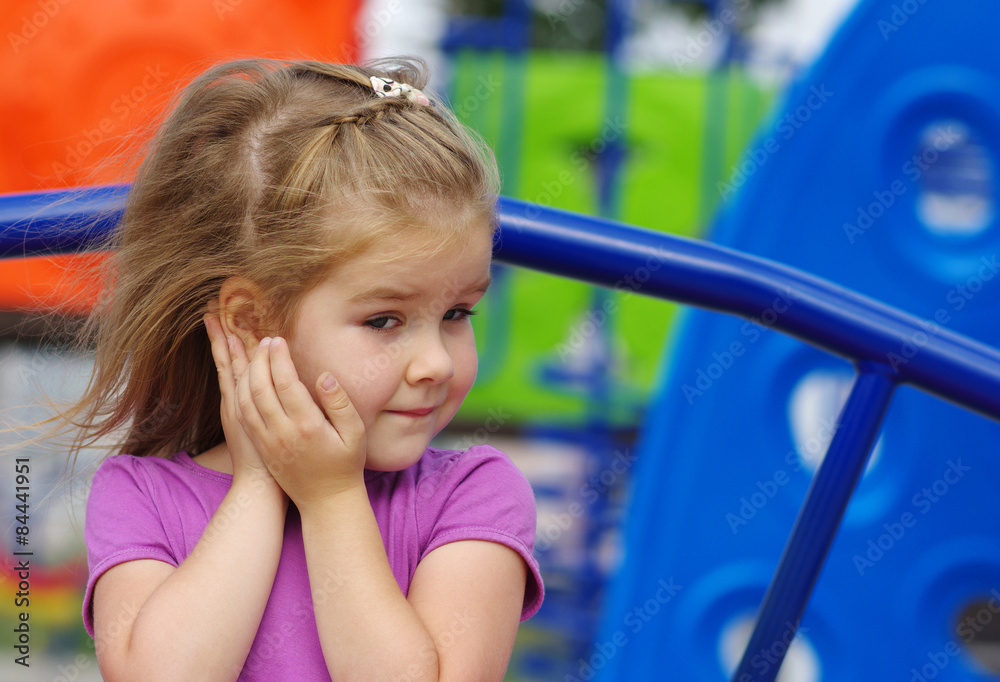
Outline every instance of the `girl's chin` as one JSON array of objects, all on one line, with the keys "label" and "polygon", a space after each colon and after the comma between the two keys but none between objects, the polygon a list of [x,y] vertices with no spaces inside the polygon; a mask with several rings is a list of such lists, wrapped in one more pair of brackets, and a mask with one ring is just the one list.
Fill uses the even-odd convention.
[{"label": "girl's chin", "polygon": [[374,454],[370,452],[366,460],[365,469],[373,471],[385,472],[400,471],[407,469],[418,462],[429,444],[429,443],[418,449],[416,447],[408,448],[404,451],[400,448],[391,453],[380,453]]}]

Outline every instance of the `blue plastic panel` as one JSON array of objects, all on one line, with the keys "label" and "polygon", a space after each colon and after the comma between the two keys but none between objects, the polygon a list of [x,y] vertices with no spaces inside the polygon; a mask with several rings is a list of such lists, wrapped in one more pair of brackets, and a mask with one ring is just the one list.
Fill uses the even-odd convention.
[{"label": "blue plastic panel", "polygon": [[[1000,6],[985,0],[942,2],[862,1],[815,67],[796,85],[718,189],[728,203],[711,231],[716,243],[794,266],[913,313],[920,325],[883,350],[882,361],[908,374],[937,340],[957,331],[996,347],[1000,341],[1000,228],[996,220],[1000,121]],[[832,438],[837,412],[853,379],[852,365],[775,332],[813,300],[794,291],[761,303],[749,322],[698,310],[685,315],[644,432],[627,526],[625,563],[615,576],[600,643],[624,633],[630,641],[600,667],[599,679],[648,679],[654,670],[672,679],[729,680],[816,467]],[[1000,478],[996,451],[1000,425],[903,386],[893,400],[869,466],[856,491],[794,641],[794,627],[748,652],[746,679],[774,679],[777,658],[786,651],[797,680],[987,680],[965,650],[977,634],[957,622],[962,608],[978,600],[988,601],[1000,586],[1000,527],[991,506]],[[672,580],[681,590],[636,632],[625,620],[654,595],[658,580]],[[840,346],[856,338],[855,313],[845,306]],[[981,381],[967,377],[959,382],[971,387]]]}]

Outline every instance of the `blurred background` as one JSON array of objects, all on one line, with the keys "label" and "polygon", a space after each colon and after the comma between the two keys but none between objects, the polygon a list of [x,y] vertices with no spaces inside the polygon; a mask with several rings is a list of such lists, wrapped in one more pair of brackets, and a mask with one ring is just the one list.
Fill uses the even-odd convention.
[{"label": "blurred background", "polygon": [[[994,325],[983,322],[996,305],[981,263],[996,253],[993,206],[996,121],[960,96],[915,98],[913,131],[890,159],[822,161],[839,153],[888,147],[859,133],[868,118],[850,103],[879,103],[919,52],[947,66],[954,43],[984,44],[967,30],[997,28],[996,9],[968,1],[950,10],[964,22],[952,32],[931,18],[933,0],[896,3],[853,0],[383,0],[340,2],[237,0],[7,0],[0,12],[0,192],[12,193],[127,181],[138,151],[177,90],[212,63],[247,56],[353,61],[400,54],[422,56],[432,65],[434,90],[497,151],[505,195],[681,235],[710,239],[808,269],[929,318],[944,308],[954,329],[995,344]],[[641,282],[617,293],[535,272],[498,267],[477,325],[480,378],[455,421],[435,444],[454,448],[489,442],[508,453],[533,483],[539,508],[537,549],[549,595],[540,613],[521,627],[508,680],[641,679],[615,671],[621,660],[648,661],[657,657],[637,644],[619,657],[615,636],[698,630],[708,673],[679,673],[675,679],[725,679],[747,639],[749,620],[777,555],[850,381],[849,367],[770,341],[766,313],[748,330],[641,295]],[[100,680],[79,612],[87,571],[82,532],[87,480],[97,461],[78,461],[71,477],[57,444],[41,442],[3,455],[31,460],[32,636],[31,669],[14,664],[12,628],[3,627],[0,680]],[[47,414],[43,398],[66,401],[85,387],[92,358],[67,351],[66,340],[96,296],[76,273],[99,254],[0,259],[0,408],[9,422],[32,422]],[[900,656],[870,640],[857,644],[875,658],[893,662],[897,679],[998,679],[991,585],[1000,588],[994,553],[983,559],[970,549],[980,572],[955,597],[929,639]],[[892,439],[887,431],[861,488],[853,544],[842,549],[847,574],[830,593],[832,601],[883,589],[851,561],[881,539],[881,527],[915,506],[924,482],[933,488],[953,451],[945,444],[929,448],[921,479],[892,475],[892,452],[914,452],[921,444]],[[835,673],[850,627],[830,617],[811,632],[834,631],[828,646],[803,635],[792,646],[781,680],[863,679]],[[679,605],[636,597],[621,585],[612,604],[608,585],[636,562],[660,562],[644,595],[675,579],[685,600],[710,573],[720,594],[740,594],[735,605],[713,595],[691,616]],[[967,526],[995,540],[996,523],[967,521],[986,499],[967,483],[960,493],[942,499],[910,534],[914,551]],[[7,551],[0,586],[0,623],[14,623],[14,462],[0,467],[0,522]],[[775,407],[776,433],[712,441],[697,414],[727,415],[738,427],[744,417],[733,398]],[[672,522],[627,525],[635,507],[637,474],[669,476]],[[886,191],[913,209],[901,247],[870,225]],[[707,547],[739,553],[741,544],[764,565],[741,564],[732,586],[715,567],[678,558]],[[676,444],[672,473],[642,466],[646,449]],[[629,555],[625,549],[660,535],[676,542],[673,555]],[[930,240],[903,275],[881,263],[920,239]],[[846,197],[838,209],[813,201],[798,214],[788,207],[811,190]],[[646,428],[671,401],[681,408],[665,435]],[[969,450],[988,451],[997,429],[972,425]],[[920,403],[897,418],[899,431],[913,433],[924,408]],[[736,377],[751,364],[772,373],[753,388]],[[911,556],[884,548],[883,580]],[[962,75],[927,71],[916,82],[959,82]],[[725,355],[734,338],[752,351],[753,361]],[[996,481],[994,464],[972,464],[985,484]],[[911,119],[886,114],[883,134]],[[860,90],[858,74],[872,70],[882,76]],[[852,144],[838,147],[836,131],[853,128]],[[971,616],[978,629],[968,638],[958,626]],[[24,432],[0,434],[6,446],[23,441]],[[804,474],[770,487],[786,469]],[[702,436],[682,437],[686,418]],[[902,193],[890,188],[896,175],[908,182]],[[705,476],[730,482],[724,493]],[[843,656],[859,666],[865,655]]]}]

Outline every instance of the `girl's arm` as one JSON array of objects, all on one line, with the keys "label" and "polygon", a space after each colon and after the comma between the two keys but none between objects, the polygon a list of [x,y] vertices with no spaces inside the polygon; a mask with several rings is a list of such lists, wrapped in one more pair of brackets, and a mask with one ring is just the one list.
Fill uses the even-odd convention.
[{"label": "girl's arm", "polygon": [[454,542],[435,549],[417,567],[407,599],[403,597],[391,571],[367,496],[345,492],[303,514],[303,533],[310,578],[332,572],[340,577],[333,598],[314,608],[325,659],[333,679],[358,680],[387,679],[410,682],[429,680],[501,681],[507,666],[520,618],[526,579],[526,564],[516,552],[500,544],[477,541]]},{"label": "girl's arm", "polygon": [[257,485],[234,483],[190,556],[176,568],[155,560],[130,561],[109,569],[96,583],[94,595],[95,644],[101,671],[108,682],[123,680],[155,681],[160,680],[235,680],[244,665],[270,593],[280,553],[285,504],[279,496]]},{"label": "girl's arm", "polygon": [[497,543],[469,540],[446,544],[434,550],[419,563],[410,586],[408,599],[433,635],[441,669],[440,679],[457,680],[501,680],[507,667],[518,628],[524,596],[527,573],[525,562],[514,550]]},{"label": "girl's arm", "polygon": [[364,482],[365,433],[363,423],[343,389],[335,382],[324,388],[329,373],[318,378],[316,389],[325,417],[295,373],[285,341],[264,339],[250,363],[249,381],[240,383],[242,420],[269,469],[300,511],[310,584],[328,586],[314,595],[314,607],[323,653],[331,676],[338,680],[499,680],[504,674],[519,619],[525,588],[526,566],[517,552],[495,543],[470,541],[449,544],[432,551],[417,568],[408,599],[403,596],[391,571]]},{"label": "girl's arm", "polygon": [[243,666],[255,636],[272,587],[281,548],[287,499],[235,421],[234,373],[247,363],[235,346],[232,362],[226,338],[217,319],[205,319],[218,369],[222,394],[222,419],[234,467],[233,484],[191,554],[177,568],[156,560],[131,561],[111,568],[96,583],[94,594],[95,645],[102,673],[108,681],[127,680],[236,680]]}]

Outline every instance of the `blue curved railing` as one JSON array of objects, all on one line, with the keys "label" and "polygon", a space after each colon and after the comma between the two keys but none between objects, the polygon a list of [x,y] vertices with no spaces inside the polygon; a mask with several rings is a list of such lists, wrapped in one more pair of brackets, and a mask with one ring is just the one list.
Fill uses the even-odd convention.
[{"label": "blue curved railing", "polygon": [[[500,261],[608,287],[640,293],[750,318],[770,309],[778,298],[795,301],[770,326],[854,362],[858,373],[827,452],[815,476],[767,592],[746,652],[763,650],[787,639],[787,624],[799,622],[852,493],[863,470],[895,387],[904,382],[1000,421],[1000,351],[879,302],[795,269],[705,242],[645,230],[594,217],[576,214],[502,197],[495,257]],[[128,187],[114,186],[57,192],[0,196],[0,258],[89,249],[117,223]],[[763,671],[752,668],[745,652],[732,680],[770,682],[777,676],[779,665]]]}]

